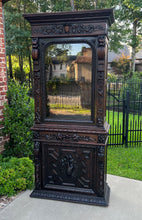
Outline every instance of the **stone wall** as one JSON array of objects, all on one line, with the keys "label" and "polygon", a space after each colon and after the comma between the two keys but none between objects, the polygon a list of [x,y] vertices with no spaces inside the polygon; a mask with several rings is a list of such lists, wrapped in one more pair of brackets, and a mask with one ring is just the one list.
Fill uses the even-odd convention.
[{"label": "stone wall", "polygon": [[[0,0],[0,120],[3,120],[3,110],[4,104],[6,101],[7,82],[6,63],[5,48],[4,31],[4,26],[3,15],[2,4],[2,0]],[[5,138],[1,136],[0,137],[0,154],[3,150],[3,148],[5,141],[9,138],[5,137]],[[1,131],[1,126],[0,128],[0,133]]]}]

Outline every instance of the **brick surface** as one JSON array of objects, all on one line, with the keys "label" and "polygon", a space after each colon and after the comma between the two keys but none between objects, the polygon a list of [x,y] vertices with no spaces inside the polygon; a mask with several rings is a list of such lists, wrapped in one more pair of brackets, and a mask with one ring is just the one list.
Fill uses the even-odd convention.
[{"label": "brick surface", "polygon": [[[4,104],[7,100],[6,98],[7,84],[7,80],[6,65],[5,53],[5,49],[4,30],[3,20],[2,5],[2,0],[0,0],[0,120],[3,120],[3,110]],[[5,142],[8,141],[8,136],[6,137],[0,137],[0,152],[4,151],[3,150],[3,147]],[[0,128],[0,133],[1,131],[1,126]]]}]

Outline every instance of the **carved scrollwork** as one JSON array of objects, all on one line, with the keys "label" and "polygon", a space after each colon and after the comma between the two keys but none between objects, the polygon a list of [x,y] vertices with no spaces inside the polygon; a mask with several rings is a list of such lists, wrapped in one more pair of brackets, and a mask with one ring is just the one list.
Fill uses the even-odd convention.
[{"label": "carved scrollwork", "polygon": [[40,123],[41,118],[41,114],[40,109],[39,107],[36,108],[35,117],[35,121],[39,123]]},{"label": "carved scrollwork", "polygon": [[[83,195],[79,194],[80,195],[76,194],[72,193],[73,194],[69,193],[66,193],[55,191],[36,190],[34,190],[31,195],[31,197],[39,198],[50,199],[61,200],[66,201],[70,201],[79,203],[79,202],[81,203],[97,205],[105,206],[108,205],[108,201],[105,201],[106,200],[102,197],[96,197],[93,195],[89,195],[81,194]],[[107,200],[108,200],[108,194],[107,196]]]},{"label": "carved scrollwork", "polygon": [[98,195],[100,196],[104,196],[104,189],[105,191],[104,186],[104,162],[105,150],[105,146],[98,146],[97,153],[97,157],[98,157],[97,161],[98,165],[97,163],[98,171]]},{"label": "carved scrollwork", "polygon": [[103,127],[103,118],[104,117],[101,116],[97,117],[97,125],[101,127],[102,125]]},{"label": "carved scrollwork", "polygon": [[81,24],[53,24],[40,27],[36,27],[38,26],[32,28],[32,32],[35,36],[37,34],[39,35],[46,36],[63,35],[68,35],[85,34],[90,34],[94,33],[98,31],[102,31],[103,32],[105,31],[105,27],[103,25],[97,24],[85,24],[79,23]]},{"label": "carved scrollwork", "polygon": [[92,138],[88,136],[82,136],[75,134],[74,134],[58,133],[56,134],[51,134],[41,136],[44,137],[48,140],[64,141],[68,141],[69,140],[73,142],[85,141],[86,142],[93,142],[97,140],[94,138]]},{"label": "carved scrollwork", "polygon": [[[98,153],[99,159],[100,157],[104,157],[105,149],[105,147],[103,146],[99,146],[98,149]],[[102,159],[103,158],[101,158],[101,159]]]},{"label": "carved scrollwork", "polygon": [[36,141],[34,145],[34,155],[35,169],[35,185],[36,189],[40,189],[41,187],[41,171],[40,156],[40,142]]},{"label": "carved scrollwork", "polygon": [[39,139],[40,137],[40,135],[38,131],[34,131],[33,134],[33,139]]},{"label": "carved scrollwork", "polygon": [[97,116],[96,118],[97,126],[102,127],[104,123],[104,110],[103,112],[104,106],[105,93],[104,91],[105,73],[105,55],[106,37],[103,35],[98,37],[98,44],[97,55],[98,59],[97,74]]}]

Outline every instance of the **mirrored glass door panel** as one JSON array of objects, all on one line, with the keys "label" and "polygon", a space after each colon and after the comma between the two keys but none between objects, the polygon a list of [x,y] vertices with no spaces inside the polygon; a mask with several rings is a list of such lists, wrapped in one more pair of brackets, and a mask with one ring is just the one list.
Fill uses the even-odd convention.
[{"label": "mirrored glass door panel", "polygon": [[47,109],[46,111],[47,119],[56,120],[62,120],[85,121],[91,121],[91,97],[92,91],[91,93],[92,87],[92,49],[88,44],[78,43],[76,44],[55,44],[51,45],[46,49],[45,60],[46,87],[47,93]]}]

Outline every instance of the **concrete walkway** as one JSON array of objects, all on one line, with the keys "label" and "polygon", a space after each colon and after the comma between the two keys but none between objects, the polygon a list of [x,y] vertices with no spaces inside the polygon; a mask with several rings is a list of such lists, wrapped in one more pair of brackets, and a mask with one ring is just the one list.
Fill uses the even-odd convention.
[{"label": "concrete walkway", "polygon": [[30,198],[29,195],[32,191],[27,191],[23,193],[19,196],[10,204],[2,210],[0,212],[0,220],[142,220],[142,181],[138,181],[130,179],[115,176],[111,175],[108,175],[108,183],[111,189],[110,203],[108,207],[102,207],[86,205],[83,205],[71,203],[56,201],[40,199]]}]

